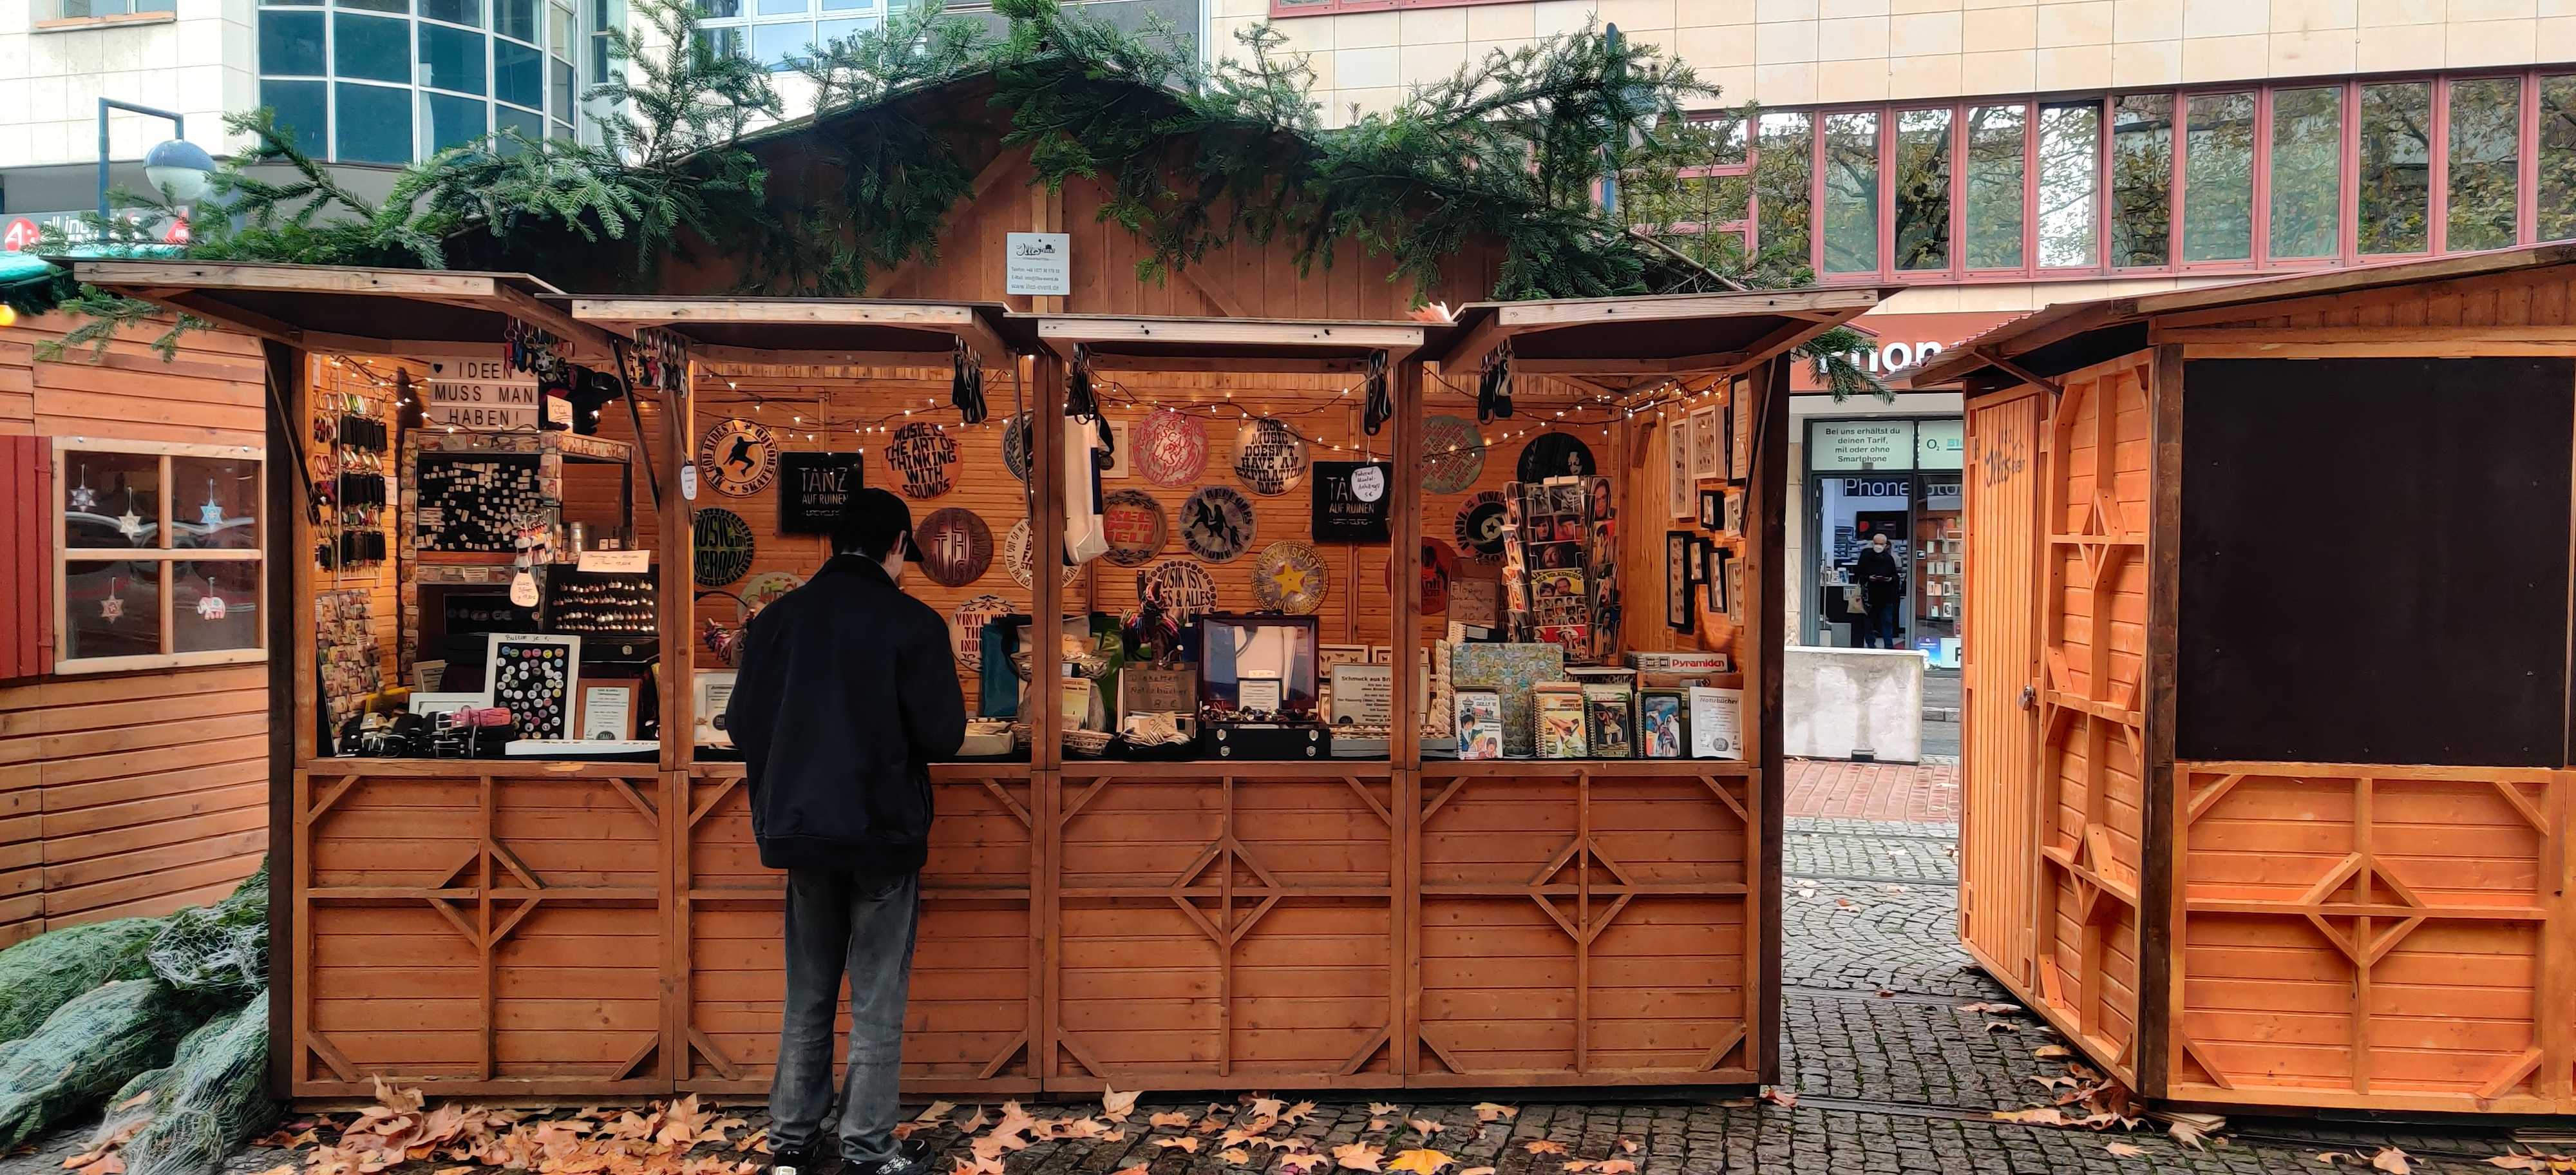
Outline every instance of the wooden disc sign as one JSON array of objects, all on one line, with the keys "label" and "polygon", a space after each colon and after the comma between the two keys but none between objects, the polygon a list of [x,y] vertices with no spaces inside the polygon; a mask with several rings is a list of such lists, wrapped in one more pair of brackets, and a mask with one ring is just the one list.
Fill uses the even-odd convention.
[{"label": "wooden disc sign", "polygon": [[954,487],[954,470],[959,454],[956,440],[934,424],[914,423],[897,427],[886,445],[885,457],[888,465],[900,475],[902,492],[915,499],[936,498]]},{"label": "wooden disc sign", "polygon": [[1166,487],[1196,486],[1206,466],[1208,442],[1204,426],[1197,420],[1173,409],[1160,409],[1148,414],[1135,430],[1133,467],[1149,480]]},{"label": "wooden disc sign", "polygon": [[1109,545],[1104,557],[1114,564],[1123,567],[1141,566],[1152,560],[1165,544],[1168,534],[1166,515],[1161,503],[1143,490],[1119,489],[1105,495],[1101,524]]},{"label": "wooden disc sign", "polygon": [[943,587],[959,587],[982,577],[993,558],[993,537],[983,518],[968,509],[952,507],[933,511],[916,530],[915,541],[924,575]]},{"label": "wooden disc sign", "polygon": [[717,492],[729,496],[748,496],[766,489],[776,476],[779,449],[772,431],[759,423],[736,418],[720,422],[704,434],[696,456],[700,477]]},{"label": "wooden disc sign", "polygon": [[1235,465],[1236,474],[1246,487],[1263,496],[1279,496],[1291,491],[1304,480],[1308,469],[1308,456],[1305,442],[1295,431],[1279,420],[1267,417],[1244,422],[1237,430]]}]

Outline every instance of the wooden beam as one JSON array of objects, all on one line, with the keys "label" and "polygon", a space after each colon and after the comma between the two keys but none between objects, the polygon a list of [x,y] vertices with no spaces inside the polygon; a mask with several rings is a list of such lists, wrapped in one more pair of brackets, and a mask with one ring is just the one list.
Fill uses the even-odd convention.
[{"label": "wooden beam", "polygon": [[1664,375],[1717,370],[1733,371],[1744,364],[1747,353],[1743,351],[1728,351],[1665,358],[1515,359],[1512,370],[1519,374],[1542,375]]},{"label": "wooden beam", "polygon": [[1504,325],[1499,314],[1490,314],[1434,362],[1445,371],[1454,366],[1464,367],[1479,364],[1482,358],[1518,330]]},{"label": "wooden beam", "polygon": [[[238,329],[253,335],[299,348],[307,347],[306,333],[301,329],[259,313],[231,306],[198,293],[168,295],[151,300],[192,315]],[[370,344],[365,350],[375,353],[374,340],[362,340]],[[332,336],[343,341],[362,341],[339,336]]]},{"label": "wooden beam", "polygon": [[880,325],[944,329],[973,323],[974,309],[957,304],[823,299],[574,298],[572,316],[584,322],[632,325],[678,326],[686,323]]},{"label": "wooden beam", "polygon": [[1741,317],[1843,311],[1856,315],[1877,305],[1880,299],[1875,289],[1812,289],[1656,297],[1534,301],[1502,304],[1496,314],[1502,326],[1524,328],[1595,323]]},{"label": "wooden beam", "polygon": [[1201,373],[1274,373],[1353,374],[1365,370],[1366,360],[1342,357],[1295,358],[1192,357],[1188,356],[1152,357],[1094,353],[1089,361],[1092,369],[1104,371],[1182,372]]},{"label": "wooden beam", "polygon": [[226,262],[86,260],[74,262],[74,271],[79,280],[106,288],[178,287],[198,290],[221,289],[430,297],[491,297],[503,287],[494,274]]},{"label": "wooden beam", "polygon": [[2064,388],[2060,381],[2040,376],[2028,371],[1999,353],[1987,348],[1975,348],[1970,352],[1991,366],[2024,383],[2045,389],[2053,394],[2063,394]]},{"label": "wooden beam", "polygon": [[[758,348],[706,345],[693,342],[688,346],[692,354],[709,363],[729,365],[767,366],[800,366],[887,368],[933,368],[945,371],[951,366],[952,356],[946,351],[765,350]],[[1007,366],[1002,356],[987,356],[987,367]]]},{"label": "wooden beam", "polygon": [[1136,342],[1217,348],[1234,346],[1329,347],[1410,352],[1421,347],[1426,337],[1423,326],[1405,324],[1269,321],[1198,318],[1120,318],[1052,317],[1039,321],[1039,337],[1051,344]]}]

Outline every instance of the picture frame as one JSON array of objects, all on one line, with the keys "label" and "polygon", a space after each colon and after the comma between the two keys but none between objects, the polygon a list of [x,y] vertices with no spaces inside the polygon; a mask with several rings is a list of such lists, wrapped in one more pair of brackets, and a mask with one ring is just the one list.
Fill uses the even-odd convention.
[{"label": "picture frame", "polygon": [[1626,686],[1585,686],[1583,691],[1589,754],[1592,758],[1629,759],[1638,757],[1636,718],[1633,693]]},{"label": "picture frame", "polygon": [[1726,475],[1728,464],[1724,455],[1719,405],[1712,403],[1692,410],[1689,415],[1689,429],[1691,440],[1690,469],[1693,479],[1716,479]]},{"label": "picture frame", "polygon": [[585,741],[621,741],[634,739],[637,727],[640,678],[594,677],[583,684],[580,696],[578,736]]},{"label": "picture frame", "polygon": [[1725,518],[1725,507],[1726,491],[1714,488],[1702,488],[1697,491],[1697,504],[1699,523],[1702,529],[1713,532],[1721,531]]},{"label": "picture frame", "polygon": [[1677,632],[1688,633],[1693,632],[1695,612],[1692,599],[1693,579],[1689,571],[1693,536],[1689,531],[1667,531],[1666,544],[1666,620],[1668,627]]},{"label": "picture frame", "polygon": [[1730,573],[1733,563],[1733,551],[1728,547],[1714,546],[1710,554],[1709,573],[1704,581],[1708,611],[1713,615],[1731,615]]},{"label": "picture frame", "polygon": [[1723,493],[1721,512],[1721,527],[1725,534],[1740,536],[1744,534],[1744,512],[1746,492],[1743,488],[1729,487]]},{"label": "picture frame", "polygon": [[492,633],[487,640],[483,682],[490,704],[511,710],[522,739],[566,739],[576,727],[574,711],[579,695],[579,672],[582,638],[576,635]]},{"label": "picture frame", "polygon": [[1504,757],[1504,726],[1500,693],[1487,689],[1458,689],[1453,693],[1455,718],[1454,725],[1458,743],[1458,757],[1463,760],[1496,759]]},{"label": "picture frame", "polygon": [[1738,376],[1730,385],[1727,400],[1731,408],[1728,430],[1731,442],[1727,463],[1727,479],[1740,485],[1749,482],[1753,443],[1752,398],[1754,385],[1750,378]]},{"label": "picture frame", "polygon": [[1678,520],[1692,517],[1695,507],[1691,469],[1690,431],[1685,417],[1676,415],[1666,427],[1668,455],[1667,467],[1668,481],[1668,504],[1671,517]]},{"label": "picture frame", "polygon": [[1690,757],[1691,751],[1688,723],[1688,700],[1686,692],[1680,689],[1647,689],[1639,692],[1637,745],[1640,757],[1650,759],[1678,759]]},{"label": "picture frame", "polygon": [[1713,564],[1712,555],[1715,543],[1705,535],[1692,535],[1689,559],[1691,581],[1695,585],[1705,583],[1710,577]]},{"label": "picture frame", "polygon": [[736,682],[736,672],[732,670],[695,670],[693,679],[692,694],[696,746],[730,748],[733,744],[724,724],[724,712]]}]

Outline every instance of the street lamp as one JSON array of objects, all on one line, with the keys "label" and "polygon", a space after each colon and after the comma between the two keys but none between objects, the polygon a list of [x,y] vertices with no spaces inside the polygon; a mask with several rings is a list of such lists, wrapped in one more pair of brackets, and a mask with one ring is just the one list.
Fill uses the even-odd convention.
[{"label": "street lamp", "polygon": [[199,145],[184,139],[172,139],[155,146],[146,156],[144,162],[146,178],[172,203],[192,207],[207,194],[215,164],[210,155]]}]

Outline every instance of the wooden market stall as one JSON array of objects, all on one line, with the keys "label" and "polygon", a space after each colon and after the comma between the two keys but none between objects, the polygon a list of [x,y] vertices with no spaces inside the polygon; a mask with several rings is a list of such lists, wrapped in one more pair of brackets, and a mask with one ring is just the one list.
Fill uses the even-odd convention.
[{"label": "wooden market stall", "polygon": [[1963,383],[1968,399],[1967,729],[1962,824],[1961,936],[1976,959],[2101,1066],[2149,1097],[2224,1107],[2576,1113],[2576,859],[2570,668],[2571,436],[2576,436],[2576,249],[2561,245],[2054,307],[1973,339],[1916,374],[1916,384]]},{"label": "wooden market stall", "polygon": [[[1474,305],[1435,321],[1160,317],[1005,311],[982,301],[583,296],[302,267],[189,265],[185,274],[99,263],[79,276],[299,346],[314,342],[410,373],[443,402],[442,363],[531,351],[628,377],[633,395],[574,407],[575,431],[404,430],[405,460],[535,452],[537,514],[566,534],[582,518],[651,570],[653,630],[600,641],[649,652],[650,748],[535,746],[543,756],[383,754],[303,720],[276,780],[281,901],[278,1086],[298,1098],[365,1094],[377,1075],[474,1096],[764,1092],[777,1028],[779,883],[753,853],[741,767],[709,722],[720,711],[728,628],[821,563],[800,470],[840,468],[913,497],[927,555],[906,586],[952,619],[970,711],[991,717],[989,752],[933,768],[937,811],[906,1043],[907,1086],[924,1094],[1096,1094],[1099,1088],[1349,1088],[1752,1084],[1777,1077],[1780,605],[1788,349],[1873,305],[1874,293],[1809,291]],[[1456,697],[1574,679],[1582,671],[1629,726],[1559,759],[1460,757]],[[518,567],[434,549],[428,472],[400,497],[409,595],[443,575],[496,590]],[[1638,692],[1733,695],[1703,757],[1666,710],[1667,754],[1648,758]],[[476,612],[419,597],[405,623],[450,622],[444,642],[406,632],[402,680],[439,649],[455,674]],[[316,635],[299,634],[276,688],[310,719],[318,692]],[[554,581],[588,574],[558,536],[539,557],[538,638],[552,635]],[[1167,643],[1115,639],[1148,598],[1177,616]],[[1190,729],[1178,745],[1120,741],[1140,714]],[[626,479],[580,474],[578,457],[623,451]],[[1517,394],[1516,413],[1478,421],[1479,388]],[[283,568],[279,594],[306,599],[315,569]],[[979,421],[956,407],[968,371],[990,411]],[[358,336],[358,322],[404,323],[402,340]],[[1382,495],[1342,494],[1375,466]],[[1071,706],[1024,683],[1062,682]],[[1067,543],[1106,543],[1068,566]]]}]

